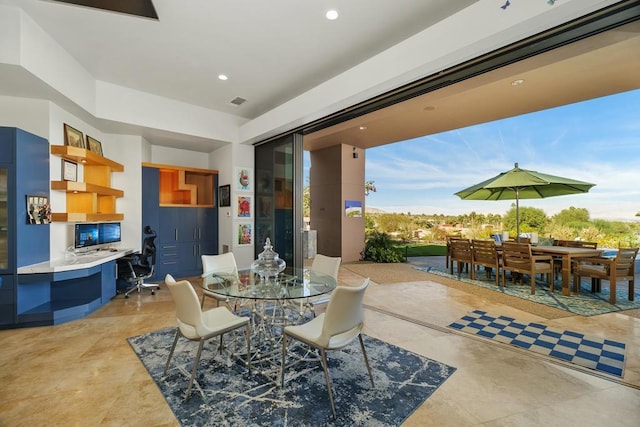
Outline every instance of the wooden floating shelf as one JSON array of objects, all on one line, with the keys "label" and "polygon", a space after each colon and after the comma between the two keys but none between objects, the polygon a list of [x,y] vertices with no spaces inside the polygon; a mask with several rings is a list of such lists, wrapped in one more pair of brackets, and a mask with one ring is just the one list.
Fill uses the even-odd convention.
[{"label": "wooden floating shelf", "polygon": [[81,148],[62,145],[51,145],[51,154],[88,166],[109,166],[113,172],[123,172],[125,167],[121,164],[100,155],[94,152]]},{"label": "wooden floating shelf", "polygon": [[124,197],[124,192],[121,190],[111,188],[83,182],[65,181],[51,181],[51,190],[61,190],[70,193],[95,193],[101,195],[120,197]]},{"label": "wooden floating shelf", "polygon": [[120,221],[124,219],[124,214],[116,213],[52,213],[52,222],[89,222],[112,221]]},{"label": "wooden floating shelf", "polygon": [[116,213],[116,199],[124,196],[124,191],[111,187],[111,173],[124,171],[123,165],[86,149],[63,145],[51,145],[50,150],[51,154],[80,164],[83,168],[84,182],[72,181],[51,181],[51,189],[66,192],[66,213],[52,213],[52,222],[84,222],[117,221],[124,219],[124,214]]}]

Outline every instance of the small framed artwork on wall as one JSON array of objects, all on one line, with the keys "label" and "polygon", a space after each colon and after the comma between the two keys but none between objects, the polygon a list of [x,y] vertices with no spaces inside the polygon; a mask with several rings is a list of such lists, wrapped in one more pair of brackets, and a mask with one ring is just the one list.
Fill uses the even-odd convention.
[{"label": "small framed artwork on wall", "polygon": [[252,196],[238,196],[236,206],[236,218],[241,219],[247,219],[251,218],[252,204]]},{"label": "small framed artwork on wall", "polygon": [[62,179],[65,181],[77,181],[77,163],[70,161],[66,159],[62,159]]},{"label": "small framed artwork on wall", "polygon": [[253,179],[253,173],[252,169],[248,168],[236,168],[235,178],[236,184],[236,190],[241,191],[253,191],[252,183]]},{"label": "small framed artwork on wall", "polygon": [[237,236],[235,240],[236,246],[244,246],[253,244],[252,223],[250,222],[242,222],[236,224]]},{"label": "small framed artwork on wall", "polygon": [[103,156],[103,154],[101,142],[87,135],[86,138],[86,146],[88,150],[92,151],[101,156]]},{"label": "small framed artwork on wall", "polygon": [[85,148],[83,133],[65,123],[64,126],[64,145],[80,148]]},{"label": "small framed artwork on wall", "polygon": [[219,187],[218,199],[219,197],[219,207],[230,207],[231,205],[230,190],[230,185],[223,185]]}]

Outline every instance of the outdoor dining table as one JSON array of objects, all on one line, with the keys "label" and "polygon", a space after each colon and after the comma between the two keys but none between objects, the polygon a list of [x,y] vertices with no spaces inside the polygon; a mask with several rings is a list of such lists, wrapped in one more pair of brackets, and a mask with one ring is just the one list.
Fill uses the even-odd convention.
[{"label": "outdoor dining table", "polygon": [[[302,309],[305,301],[309,298],[331,293],[337,286],[337,280],[329,275],[305,269],[289,269],[287,274],[281,273],[276,277],[266,279],[260,277],[249,269],[238,271],[238,275],[225,273],[205,272],[202,276],[202,286],[211,292],[227,297],[231,307],[236,307],[237,315],[247,315],[251,317],[252,332],[251,337],[254,354],[252,354],[252,364],[265,376],[275,381],[280,367],[280,357],[283,328],[288,325],[301,323],[306,320]],[[237,304],[231,303],[233,299]]]},{"label": "outdoor dining table", "polygon": [[574,258],[600,256],[603,251],[598,249],[574,247],[554,246],[532,246],[531,249],[533,254],[545,254],[560,257],[562,262],[562,294],[566,296],[570,296],[571,266],[571,260]]}]

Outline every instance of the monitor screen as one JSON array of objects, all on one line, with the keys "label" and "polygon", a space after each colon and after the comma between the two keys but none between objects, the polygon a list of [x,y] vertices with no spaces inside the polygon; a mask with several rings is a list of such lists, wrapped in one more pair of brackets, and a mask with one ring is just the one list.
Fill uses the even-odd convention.
[{"label": "monitor screen", "polygon": [[99,244],[109,244],[119,242],[121,241],[121,225],[118,221],[117,223],[99,223]]},{"label": "monitor screen", "polygon": [[83,248],[99,244],[99,229],[98,224],[92,223],[82,223],[80,224],[75,224],[75,248]]}]

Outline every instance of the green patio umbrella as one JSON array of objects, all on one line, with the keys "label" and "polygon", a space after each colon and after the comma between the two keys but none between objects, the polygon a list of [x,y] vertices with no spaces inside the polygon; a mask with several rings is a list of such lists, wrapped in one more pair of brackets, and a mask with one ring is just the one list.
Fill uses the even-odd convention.
[{"label": "green patio umbrella", "polygon": [[514,168],[473,186],[455,193],[459,197],[464,200],[516,200],[516,218],[517,230],[516,239],[519,238],[520,231],[519,224],[519,199],[534,199],[582,193],[588,192],[595,184],[585,182],[557,176],[550,175],[530,170],[520,169],[517,162]]}]

